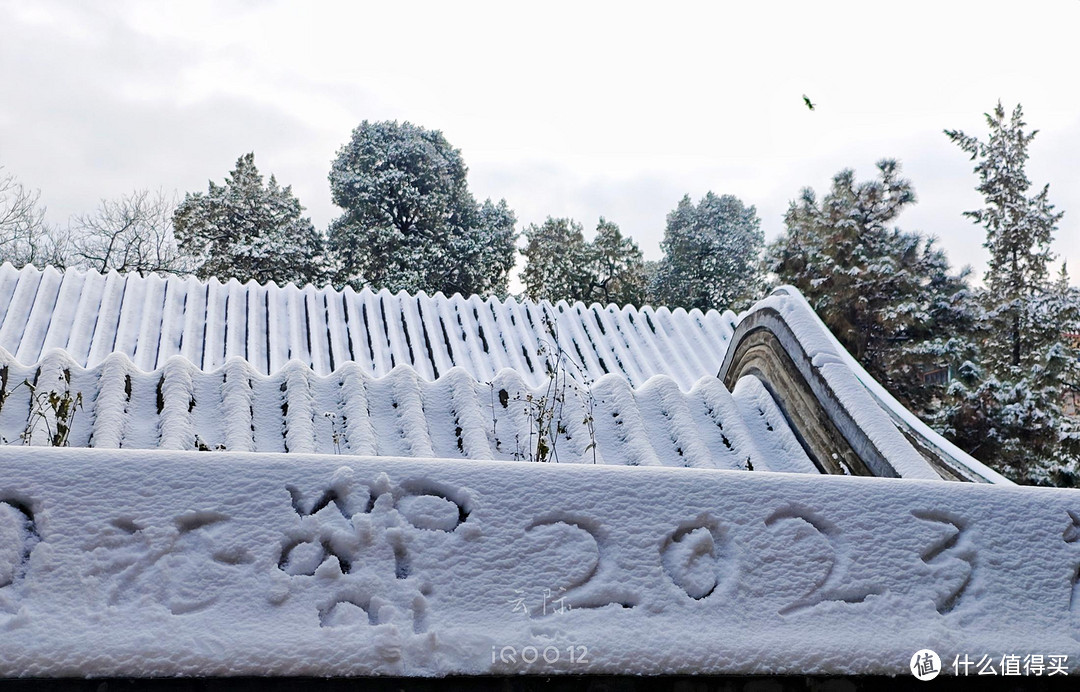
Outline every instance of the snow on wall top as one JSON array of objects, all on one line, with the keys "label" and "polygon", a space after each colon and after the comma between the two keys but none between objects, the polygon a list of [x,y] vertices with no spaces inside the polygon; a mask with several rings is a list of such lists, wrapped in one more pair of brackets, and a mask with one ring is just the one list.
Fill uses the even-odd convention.
[{"label": "snow on wall top", "polygon": [[1000,675],[1004,656],[1059,658],[1076,674],[1080,635],[1075,578],[1080,552],[1076,490],[1015,486],[707,470],[302,455],[283,461],[282,455],[21,448],[0,466],[0,611],[2,676],[294,675],[301,676],[496,674],[908,674],[912,653],[932,648],[950,673],[954,659],[971,661],[971,677],[984,654]]},{"label": "snow on wall top", "polygon": [[140,371],[156,371],[172,356],[181,355],[202,371],[214,371],[236,356],[246,361],[257,374],[274,374],[296,359],[323,377],[351,360],[366,374],[381,378],[397,365],[408,365],[429,382],[458,366],[480,381],[489,381],[503,368],[515,370],[530,387],[547,380],[538,350],[557,341],[591,380],[613,372],[637,388],[654,375],[667,375],[686,392],[701,378],[716,376],[737,320],[733,312],[659,309],[507,300],[400,294],[379,291],[267,285],[139,275],[25,267],[19,271],[7,262],[0,267],[0,346],[22,363],[35,363],[53,348],[63,349],[78,366],[95,367],[113,353],[125,354]]},{"label": "snow on wall top", "polygon": [[[817,473],[772,398],[756,378],[743,378],[731,392],[715,377],[702,378],[687,393],[667,376],[655,376],[636,390],[617,374],[604,375],[589,388],[569,380],[558,388],[530,387],[518,373],[505,368],[486,384],[457,367],[430,383],[408,366],[397,366],[384,377],[374,378],[356,363],[347,363],[325,377],[293,360],[272,376],[261,375],[240,358],[230,359],[219,371],[203,371],[176,355],[155,372],[143,373],[122,353],[110,354],[100,365],[86,370],[57,348],[37,364],[22,365],[0,348],[0,444],[55,445],[56,414],[47,401],[50,394],[81,400],[63,444],[77,447],[318,453],[454,459],[549,461],[644,466],[693,467]],[[542,454],[537,447],[544,425],[553,441]],[[547,414],[537,401],[547,396]]]}]

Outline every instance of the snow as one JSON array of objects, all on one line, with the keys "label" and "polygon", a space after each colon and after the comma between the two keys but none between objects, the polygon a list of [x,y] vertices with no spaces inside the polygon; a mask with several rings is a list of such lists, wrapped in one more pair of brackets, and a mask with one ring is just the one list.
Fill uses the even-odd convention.
[{"label": "snow", "polygon": [[[48,445],[56,416],[47,404],[34,405],[28,381],[42,397],[51,392],[82,399],[75,411],[67,444],[76,447],[251,451],[536,461],[535,452],[542,426],[547,425],[551,461],[563,463],[598,463],[816,472],[767,393],[757,395],[758,408],[745,408],[715,377],[703,378],[686,393],[670,378],[658,374],[636,389],[619,376],[606,374],[590,387],[570,379],[557,386],[530,387],[516,372],[505,368],[490,383],[478,382],[464,368],[453,368],[431,383],[407,365],[395,367],[383,378],[372,377],[357,363],[347,363],[323,378],[298,361],[290,361],[273,376],[264,376],[236,357],[214,372],[201,371],[181,356],[173,356],[158,371],[142,372],[122,353],[114,353],[93,369],[82,368],[60,350],[49,351],[39,363],[23,365],[0,349],[0,367],[6,374],[6,399],[0,407],[0,445]],[[759,409],[771,411],[770,424],[761,422]]]},{"label": "snow", "polygon": [[[730,314],[453,298],[154,278],[13,268],[0,266],[0,459],[0,676],[282,675],[636,673],[902,674],[914,650],[931,647],[947,662],[958,654],[1080,654],[1079,516],[1073,491],[941,481],[896,427],[899,418],[950,454],[947,444],[924,431],[843,350],[796,291],[783,288],[752,309],[776,314],[855,423],[903,479],[822,476],[806,455],[769,390],[754,375],[741,377],[730,392],[716,376],[737,320]],[[51,392],[61,399],[79,397],[66,448],[48,448],[58,417],[38,396]],[[544,424],[549,430],[548,463],[532,463]],[[551,382],[544,368],[554,357],[570,376]],[[958,451],[954,456],[992,482],[996,477]]]},{"label": "snow", "polygon": [[[877,403],[858,377],[848,361],[851,357],[836,340],[798,292],[793,287],[781,287],[740,315],[740,321],[759,313],[765,313],[768,321],[776,323],[772,327],[780,328],[780,322],[790,330],[797,344],[810,360],[810,367],[820,375],[839,404],[897,475],[903,478],[935,479],[941,477],[905,438],[882,406]],[[956,458],[966,460],[967,454]]]},{"label": "snow", "polygon": [[154,371],[178,354],[202,370],[217,370],[233,358],[242,358],[258,373],[272,376],[296,360],[323,377],[351,360],[372,376],[381,377],[398,365],[409,365],[428,382],[456,367],[463,368],[479,381],[490,381],[502,368],[513,368],[533,388],[546,378],[540,347],[554,351],[559,346],[582,367],[584,377],[594,380],[610,372],[626,378],[635,388],[657,373],[669,376],[685,391],[701,378],[716,376],[734,328],[735,313],[643,308],[489,299],[362,290],[268,285],[187,278],[111,274],[102,275],[92,271],[16,268],[0,264],[0,346],[23,363],[35,363],[53,349],[63,349],[79,366],[95,368],[113,353],[124,353],[139,370]]},{"label": "snow", "polygon": [[[772,295],[763,302],[774,304],[780,303],[787,315],[801,314],[804,325],[799,333],[800,342],[812,328],[817,338],[827,343],[820,347],[829,349],[815,354],[815,358],[823,357],[819,353],[827,353],[830,362],[837,366],[828,369],[847,379],[853,376],[872,396],[875,404],[890,416],[898,419],[926,440],[988,482],[1011,485],[1011,481],[969,455],[944,438],[902,405],[879,383],[873,379],[827,328],[798,290],[791,286],[783,286],[774,290]],[[816,327],[810,327],[810,322],[816,323]]]},{"label": "snow", "polygon": [[0,479],[0,676],[272,675],[638,673],[906,674],[911,653],[928,646],[949,662],[958,654],[1080,654],[1080,615],[1070,610],[1080,553],[1075,491],[1017,486],[697,469],[318,455],[6,447]]},{"label": "snow", "polygon": [[[736,383],[732,395],[744,421],[750,426],[749,434],[764,447],[758,461],[750,460],[753,469],[807,473],[818,472],[813,462],[808,458],[772,397],[755,376],[743,376]],[[763,460],[768,464],[763,467],[758,465]]]},{"label": "snow", "polygon": [[[83,396],[83,407],[76,412],[70,442],[74,446],[336,453],[483,459],[535,459],[544,415],[565,429],[554,436],[551,458],[558,461],[816,472],[772,398],[756,381],[742,381],[733,394],[726,391],[713,370],[732,335],[732,314],[593,308],[489,300],[326,291],[159,278],[13,268],[0,266],[0,289],[14,296],[0,326],[0,339],[35,355],[45,343],[65,344],[28,363],[0,350],[0,362],[9,367],[8,388],[24,380],[60,383],[59,389]],[[986,479],[996,476],[931,432],[898,405],[843,350],[794,289],[782,289],[741,317],[774,309],[792,329],[796,339],[860,427],[903,478],[937,476],[896,428],[897,417]],[[48,441],[46,417],[36,417],[26,387],[0,413],[0,437],[11,443]],[[63,339],[66,312],[54,304],[57,294],[84,304],[89,290],[103,290],[97,324]],[[543,366],[557,356],[569,378],[554,403]],[[237,318],[264,304],[266,333],[235,341],[259,321]],[[287,315],[323,315],[334,328],[304,327]],[[356,361],[334,355],[343,332],[351,352],[368,351],[369,358]],[[337,323],[318,305],[340,305],[356,317]],[[77,356],[84,353],[97,364],[85,369]],[[19,329],[18,309],[32,312]],[[544,327],[544,313],[555,317],[555,328]],[[256,363],[239,356],[250,353],[255,348]],[[701,344],[723,342],[717,351]],[[218,346],[193,347],[193,340]]]}]

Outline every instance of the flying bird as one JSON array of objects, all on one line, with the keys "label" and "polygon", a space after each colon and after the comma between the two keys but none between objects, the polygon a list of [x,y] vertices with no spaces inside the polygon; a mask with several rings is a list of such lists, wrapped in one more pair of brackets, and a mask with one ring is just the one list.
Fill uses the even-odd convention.
[{"label": "flying bird", "polygon": [[805,104],[809,110],[814,111],[815,109],[815,104],[811,102],[811,100],[804,94],[802,97]]}]

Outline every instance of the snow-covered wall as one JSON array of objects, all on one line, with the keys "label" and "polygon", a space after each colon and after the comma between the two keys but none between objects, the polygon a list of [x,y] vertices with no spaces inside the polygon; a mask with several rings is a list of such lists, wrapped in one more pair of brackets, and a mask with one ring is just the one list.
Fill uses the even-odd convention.
[{"label": "snow-covered wall", "polygon": [[500,673],[905,673],[916,649],[932,648],[943,658],[1034,654],[1080,656],[1080,495],[1076,491],[981,484],[704,470],[303,455],[27,448],[3,448],[0,478],[0,675],[296,675]]},{"label": "snow-covered wall", "polygon": [[656,374],[668,375],[686,391],[702,377],[716,376],[735,320],[734,312],[694,311],[541,302],[419,295],[381,291],[266,285],[138,275],[26,267],[20,270],[7,263],[0,265],[0,346],[24,364],[34,363],[51,350],[64,349],[77,364],[93,368],[114,352],[124,354],[142,371],[158,370],[172,356],[181,355],[201,370],[216,370],[232,358],[244,358],[257,373],[274,374],[291,361],[298,361],[324,376],[350,360],[375,378],[385,375],[395,366],[407,365],[429,381],[457,366],[484,382],[506,367],[515,370],[532,387],[546,379],[545,356],[560,345],[591,380],[613,372],[637,387]]}]

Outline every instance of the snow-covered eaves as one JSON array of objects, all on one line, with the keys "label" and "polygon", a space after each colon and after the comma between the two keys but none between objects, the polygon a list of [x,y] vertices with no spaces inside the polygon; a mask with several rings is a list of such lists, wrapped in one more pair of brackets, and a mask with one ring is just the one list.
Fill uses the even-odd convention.
[{"label": "snow-covered eaves", "polygon": [[921,420],[893,397],[880,383],[876,381],[840,343],[810,306],[803,295],[794,286],[784,286],[777,289],[773,294],[786,296],[789,303],[795,305],[816,323],[818,333],[824,337],[850,373],[867,391],[878,406],[884,410],[904,435],[936,468],[943,477],[953,479],[1004,484],[1013,484],[1009,480],[951,443]]},{"label": "snow-covered eaves", "polygon": [[[263,375],[236,357],[214,372],[203,371],[176,355],[157,371],[141,372],[125,355],[115,352],[94,368],[83,368],[58,349],[50,352],[41,362],[24,366],[0,349],[0,444],[112,448],[323,453],[459,459],[510,460],[736,469],[817,473],[770,395],[755,378],[747,378],[730,391],[715,377],[702,378],[687,392],[666,376],[654,376],[638,389],[612,373],[587,386],[564,376],[533,389],[517,372],[505,368],[488,382],[479,382],[462,368],[453,368],[431,383],[407,366],[396,366],[385,377],[375,378],[356,363],[347,363],[323,377],[295,360],[271,376]],[[73,406],[68,435],[56,439],[58,402],[66,400]]]},{"label": "snow-covered eaves", "polygon": [[1006,484],[1011,482],[949,443],[896,401],[847,352],[794,287],[783,286],[739,316],[738,324],[718,376],[731,386],[747,376],[757,377],[771,393],[805,449],[824,472],[911,478],[932,478]]},{"label": "snow-covered eaves", "polygon": [[273,454],[16,448],[0,467],[0,624],[7,636],[0,650],[0,676],[351,675],[548,674],[908,674],[913,652],[934,649],[947,669],[954,660],[1035,656],[1074,669],[1080,653],[1075,575],[1080,559],[1080,519],[1073,490],[983,484],[659,468]]},{"label": "snow-covered eaves", "polygon": [[35,363],[52,349],[62,349],[79,365],[94,368],[115,352],[125,355],[142,371],[159,370],[171,356],[181,355],[204,372],[219,369],[231,358],[243,358],[255,372],[274,375],[293,360],[325,376],[349,361],[374,378],[385,376],[396,366],[408,365],[423,379],[434,380],[458,366],[480,381],[489,381],[503,368],[515,369],[529,386],[538,386],[546,379],[545,356],[561,347],[590,380],[613,372],[637,388],[654,375],[666,375],[685,390],[718,371],[736,318],[730,313],[626,307],[489,299],[470,297],[345,290],[218,281],[73,270],[15,268],[6,263],[0,267],[0,346],[24,364]]}]

